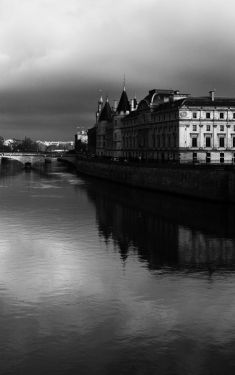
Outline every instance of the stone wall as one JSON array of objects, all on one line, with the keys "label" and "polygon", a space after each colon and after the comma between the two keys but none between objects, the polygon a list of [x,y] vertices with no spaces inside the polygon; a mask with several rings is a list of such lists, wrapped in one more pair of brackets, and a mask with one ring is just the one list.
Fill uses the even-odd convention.
[{"label": "stone wall", "polygon": [[224,169],[213,166],[205,167],[191,166],[163,166],[155,167],[139,165],[122,165],[118,163],[108,163],[93,161],[74,160],[70,159],[75,165],[79,172],[92,176],[137,187],[190,196],[193,197],[220,201],[235,202],[235,169]]}]

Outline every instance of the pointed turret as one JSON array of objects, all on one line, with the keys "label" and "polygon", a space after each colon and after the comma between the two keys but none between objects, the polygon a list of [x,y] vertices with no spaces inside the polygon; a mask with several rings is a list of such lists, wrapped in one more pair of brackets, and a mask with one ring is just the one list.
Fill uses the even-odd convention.
[{"label": "pointed turret", "polygon": [[130,105],[126,91],[125,86],[124,84],[123,92],[122,92],[120,100],[117,108],[117,112],[120,114],[128,114],[130,111]]},{"label": "pointed turret", "polygon": [[96,124],[98,121],[99,117],[102,110],[103,104],[103,99],[101,94],[99,101],[98,99],[98,108],[96,114]]},{"label": "pointed turret", "polygon": [[112,121],[112,112],[109,102],[108,98],[107,96],[106,101],[104,107],[103,107],[98,120],[99,122],[102,121]]},{"label": "pointed turret", "polygon": [[98,102],[98,112],[100,113],[103,106],[103,101],[102,94]]}]

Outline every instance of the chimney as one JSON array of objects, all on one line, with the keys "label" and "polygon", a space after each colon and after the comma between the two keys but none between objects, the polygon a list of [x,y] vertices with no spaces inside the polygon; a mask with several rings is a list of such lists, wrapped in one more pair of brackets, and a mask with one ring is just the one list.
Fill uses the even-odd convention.
[{"label": "chimney", "polygon": [[131,111],[134,111],[135,109],[134,99],[131,99],[130,103]]},{"label": "chimney", "polygon": [[213,101],[215,100],[215,89],[210,91],[209,90],[209,94],[212,102]]}]

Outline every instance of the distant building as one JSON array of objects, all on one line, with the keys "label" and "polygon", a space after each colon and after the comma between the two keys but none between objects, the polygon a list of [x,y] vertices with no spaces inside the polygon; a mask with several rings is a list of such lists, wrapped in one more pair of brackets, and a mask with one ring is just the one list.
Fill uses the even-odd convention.
[{"label": "distant building", "polygon": [[86,130],[83,128],[78,128],[78,130],[76,134],[75,135],[75,150],[78,151],[85,151],[87,148],[88,139],[87,130]]},{"label": "distant building", "polygon": [[[178,161],[182,163],[192,162],[211,163],[235,163],[235,98],[227,98],[215,97],[215,92],[211,91],[207,97],[193,97],[175,90],[164,90],[158,89],[150,90],[147,96],[138,103],[136,98],[129,101],[126,91],[125,86],[120,99],[111,109],[108,98],[104,105],[102,97],[98,103],[98,110],[96,114],[96,125],[88,131],[93,137],[93,147],[97,156],[113,158],[122,158],[167,161]],[[96,142],[94,142],[94,134],[96,134]]]},{"label": "distant building", "polygon": [[55,152],[68,151],[74,149],[74,142],[72,141],[41,141],[39,140],[35,142],[38,144],[38,150],[44,152]]}]

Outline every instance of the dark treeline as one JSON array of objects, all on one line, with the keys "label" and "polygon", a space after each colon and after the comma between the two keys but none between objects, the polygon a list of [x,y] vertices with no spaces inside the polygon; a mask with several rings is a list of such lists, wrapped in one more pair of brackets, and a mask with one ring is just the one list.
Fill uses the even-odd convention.
[{"label": "dark treeline", "polygon": [[2,137],[0,137],[0,151],[3,152],[38,152],[39,150],[38,143],[32,140],[31,138],[27,137],[26,137],[22,140],[12,140],[12,142],[6,145],[5,143],[4,145],[4,138]]},{"label": "dark treeline", "polygon": [[51,142],[47,142],[35,141],[28,137],[26,137],[22,140],[18,140],[14,139],[10,140],[6,143],[3,137],[0,136],[0,153],[9,152],[24,152],[29,153],[46,152],[55,152],[53,151],[60,149],[58,150],[67,151],[72,149],[73,147],[70,142]]}]

